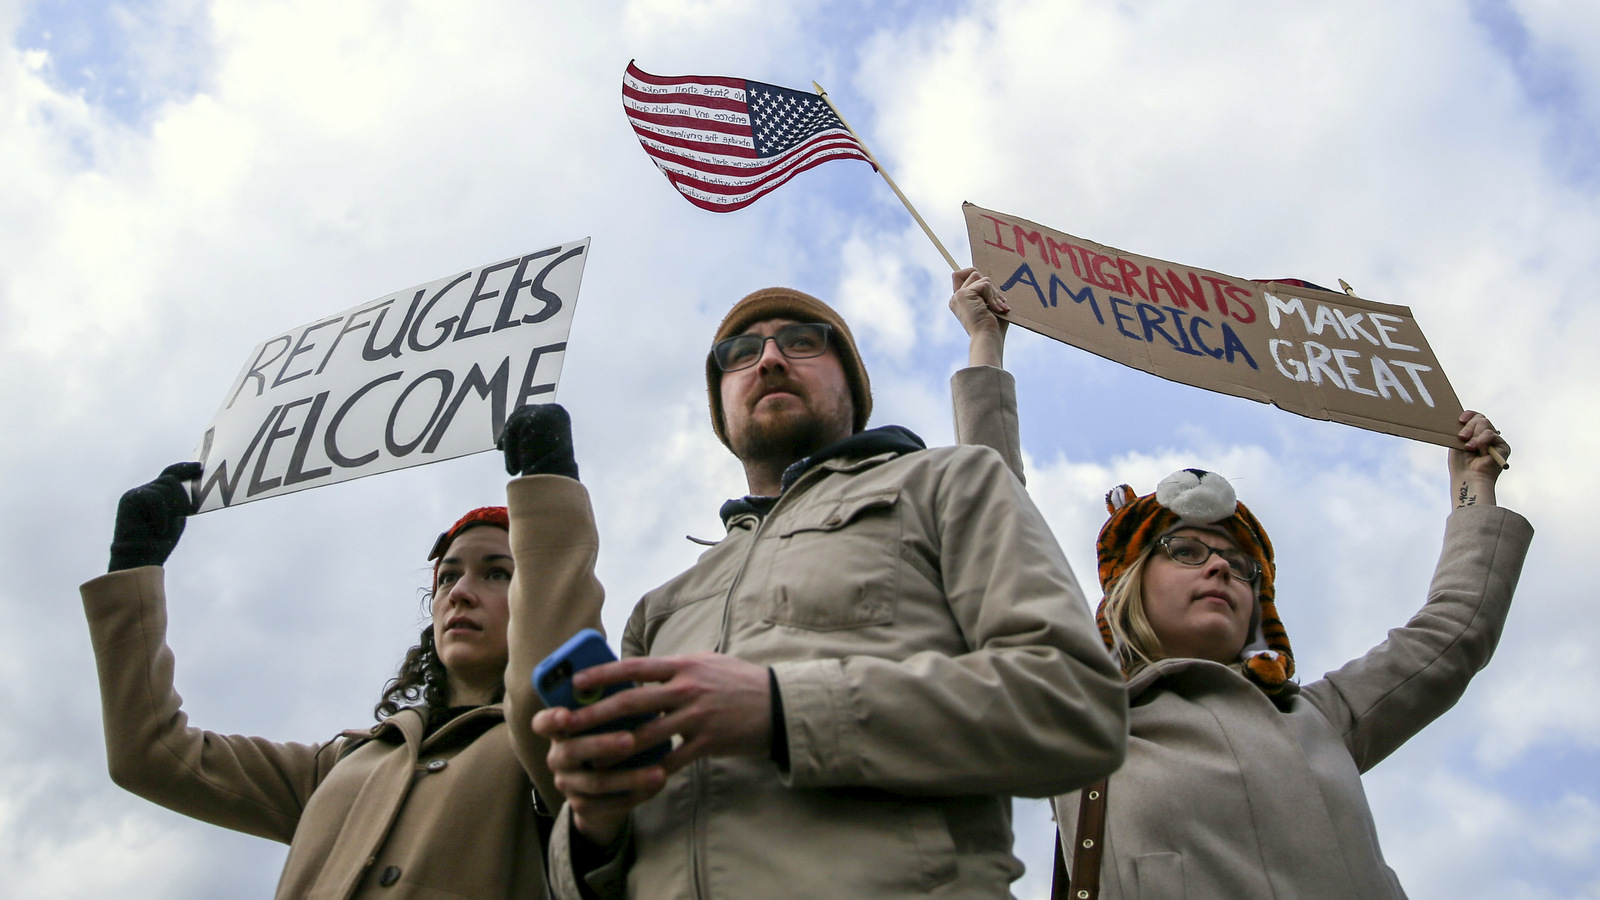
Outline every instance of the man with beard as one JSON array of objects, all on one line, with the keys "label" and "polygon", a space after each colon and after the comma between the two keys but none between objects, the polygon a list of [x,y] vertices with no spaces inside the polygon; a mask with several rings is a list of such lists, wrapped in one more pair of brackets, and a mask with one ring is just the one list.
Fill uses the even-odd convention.
[{"label": "man with beard", "polygon": [[[776,287],[748,295],[731,309],[716,335],[706,365],[713,428],[744,465],[750,494],[721,508],[728,534],[690,569],[640,600],[621,639],[625,659],[577,675],[578,691],[632,681],[641,685],[577,711],[551,708],[534,717],[533,728],[552,742],[547,760],[567,803],[556,823],[550,862],[555,896],[619,898],[1006,897],[1022,866],[1011,853],[1010,796],[1048,797],[1081,787],[1116,768],[1124,750],[1126,703],[1118,672],[1103,649],[1066,560],[1035,507],[999,455],[987,447],[926,448],[917,436],[897,425],[865,430],[872,402],[868,377],[848,327],[831,307],[799,291]],[[632,769],[617,764],[669,738],[676,745],[661,763]],[[584,734],[596,726],[629,713],[655,717],[634,731]]]}]

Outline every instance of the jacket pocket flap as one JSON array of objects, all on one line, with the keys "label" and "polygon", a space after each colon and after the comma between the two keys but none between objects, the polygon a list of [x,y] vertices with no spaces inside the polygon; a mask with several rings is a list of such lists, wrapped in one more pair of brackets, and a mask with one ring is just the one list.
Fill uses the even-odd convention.
[{"label": "jacket pocket flap", "polygon": [[823,532],[841,529],[868,512],[892,509],[898,499],[899,487],[874,492],[844,497],[831,504],[825,503],[797,515],[779,533],[781,537],[788,537],[799,533],[819,531]]}]

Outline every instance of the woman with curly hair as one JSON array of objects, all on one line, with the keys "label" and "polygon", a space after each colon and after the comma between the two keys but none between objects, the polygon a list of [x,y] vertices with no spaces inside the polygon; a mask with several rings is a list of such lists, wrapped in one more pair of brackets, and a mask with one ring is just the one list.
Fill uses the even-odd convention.
[{"label": "woman with curly hair", "polygon": [[[1501,468],[1488,451],[1509,455],[1510,447],[1483,416],[1467,410],[1461,415],[1460,448],[1447,452],[1453,510],[1427,602],[1413,618],[1368,653],[1305,685],[1296,681],[1293,651],[1276,607],[1276,557],[1266,531],[1221,475],[1198,469],[1179,470],[1143,496],[1124,484],[1107,495],[1108,518],[1096,542],[1099,579],[1105,595],[1096,614],[1105,644],[1122,665],[1130,696],[1130,734],[1126,762],[1109,779],[1054,800],[1061,846],[1056,859],[1056,898],[1250,897],[1255,898],[1404,898],[1404,892],[1383,857],[1360,777],[1453,705],[1494,651],[1533,532],[1526,519],[1495,504],[1494,487]],[[1000,366],[1007,305],[986,277],[969,268],[955,274],[950,306],[970,335],[969,364],[952,380],[958,440],[993,446],[1021,473],[1014,381]]]},{"label": "woman with curly hair", "polygon": [[[279,898],[397,896],[543,899],[546,820],[533,801],[536,782],[553,798],[543,766],[544,746],[531,736],[532,691],[515,691],[507,704],[507,678],[526,681],[532,664],[580,628],[597,626],[601,592],[593,577],[593,524],[571,451],[570,422],[560,407],[523,407],[507,421],[503,444],[510,473],[509,506],[472,509],[438,537],[432,548],[431,619],[377,703],[373,728],[347,731],[322,744],[300,744],[213,733],[190,727],[173,686],[175,661],[165,641],[164,566],[193,508],[185,482],[201,474],[198,462],[169,466],[157,479],[122,496],[117,515],[109,572],[81,587],[99,671],[109,766],[115,783],[162,806],[213,824],[290,844],[277,892]],[[539,576],[541,597],[560,596],[559,609],[511,611],[525,589],[518,565]]]}]

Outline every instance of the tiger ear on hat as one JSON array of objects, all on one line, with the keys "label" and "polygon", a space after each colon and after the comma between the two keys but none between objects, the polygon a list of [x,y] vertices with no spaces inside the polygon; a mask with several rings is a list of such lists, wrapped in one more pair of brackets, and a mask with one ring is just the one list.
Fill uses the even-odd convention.
[{"label": "tiger ear on hat", "polygon": [[1108,513],[1113,514],[1123,507],[1137,499],[1137,495],[1129,485],[1122,484],[1108,492],[1106,496],[1106,504]]}]

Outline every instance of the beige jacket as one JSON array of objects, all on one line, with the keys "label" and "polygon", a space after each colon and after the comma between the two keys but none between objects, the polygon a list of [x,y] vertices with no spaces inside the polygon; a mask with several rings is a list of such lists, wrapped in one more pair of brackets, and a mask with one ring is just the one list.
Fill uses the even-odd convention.
[{"label": "beige jacket", "polygon": [[348,733],[321,745],[278,743],[259,738],[217,734],[190,727],[173,684],[174,656],[165,643],[166,614],[161,567],[146,567],[112,573],[86,583],[82,590],[100,677],[108,761],[115,783],[166,808],[213,824],[291,844],[276,896],[280,898],[543,898],[541,851],[528,778],[513,755],[499,705],[469,711],[423,740],[423,716],[406,709],[373,730],[369,741]]},{"label": "beige jacket", "polygon": [[[689,570],[639,601],[621,643],[627,656],[720,651],[773,668],[780,686],[791,764],[785,773],[764,757],[703,758],[670,778],[663,792],[633,812],[630,843],[615,863],[587,877],[600,897],[675,898],[1003,898],[1022,867],[1012,854],[1008,795],[1048,796],[1081,786],[1113,769],[1121,759],[1126,727],[1124,684],[1103,649],[1065,559],[1041,517],[1000,458],[985,448],[955,447],[824,461],[793,483],[766,517],[733,516],[726,537]],[[559,816],[551,847],[553,889],[559,898],[579,897],[569,849],[569,816]]]},{"label": "beige jacket", "polygon": [[564,800],[556,789],[546,759],[549,742],[533,733],[530,720],[544,706],[533,689],[530,675],[536,665],[584,627],[603,631],[600,616],[604,592],[594,573],[598,549],[598,536],[587,491],[577,480],[553,475],[517,477],[508,484],[509,537],[516,566],[510,590],[510,615],[508,623],[509,662],[506,677],[506,716],[512,744],[534,784],[546,810],[556,810]]},{"label": "beige jacket", "polygon": [[[1130,683],[1131,733],[1126,764],[1109,779],[1101,894],[1106,900],[1172,898],[1401,898],[1405,895],[1382,856],[1360,776],[1457,702],[1471,677],[1487,664],[1500,633],[1533,531],[1524,518],[1501,507],[1472,507],[1452,512],[1427,604],[1413,619],[1364,656],[1274,702],[1227,666],[1196,659],[1164,660],[1137,673]],[[1007,403],[1005,397],[988,392],[997,370],[966,370],[952,382],[958,408]],[[1066,844],[1075,834],[1079,796],[1075,791],[1054,801]],[[978,428],[963,437],[983,443],[990,434]]]},{"label": "beige jacket", "polygon": [[[173,684],[175,658],[165,642],[166,618],[162,568],[147,567],[107,574],[81,588],[100,676],[108,760],[114,782],[148,800],[206,822],[291,844],[276,896],[280,898],[541,898],[545,896],[542,855],[529,777],[513,751],[512,735],[523,734],[518,746],[548,784],[548,769],[527,725],[534,708],[513,679],[505,713],[498,704],[467,712],[424,739],[423,715],[406,709],[370,731],[352,731],[317,746],[206,732],[189,726]],[[513,610],[510,677],[526,684],[531,665],[581,627],[598,625],[600,595],[592,574],[596,541],[587,496],[578,482],[554,475],[518,479],[510,485],[511,541],[517,565],[512,598],[535,582],[558,596],[570,591],[571,602]]]}]

